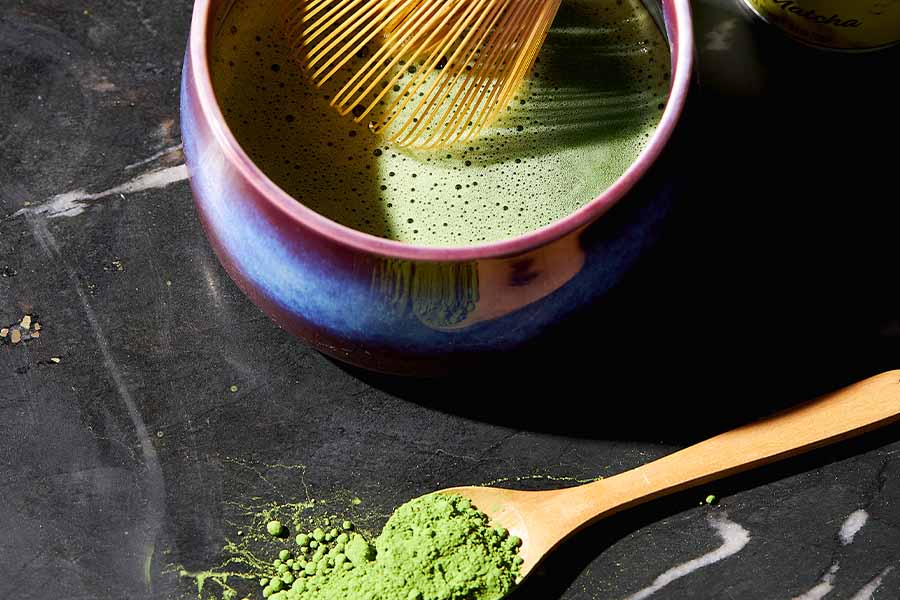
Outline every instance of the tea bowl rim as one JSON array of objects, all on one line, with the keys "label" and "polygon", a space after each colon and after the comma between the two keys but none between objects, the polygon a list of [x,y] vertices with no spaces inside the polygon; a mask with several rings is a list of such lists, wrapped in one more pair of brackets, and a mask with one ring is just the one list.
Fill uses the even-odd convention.
[{"label": "tea bowl rim", "polygon": [[244,181],[288,221],[314,231],[332,242],[360,252],[384,257],[426,262],[460,262],[520,255],[547,245],[590,224],[599,218],[628,193],[657,160],[671,137],[681,117],[690,85],[694,59],[693,25],[689,0],[660,0],[671,6],[668,28],[674,31],[673,65],[670,90],[660,121],[641,153],[611,185],[577,210],[544,226],[510,238],[461,246],[425,246],[383,238],[348,227],[319,214],[294,198],[269,178],[248,156],[227,124],[213,88],[208,52],[210,29],[214,26],[213,3],[217,0],[195,0],[189,35],[188,52],[193,78],[188,84],[193,85],[199,107],[228,163],[238,170]]}]

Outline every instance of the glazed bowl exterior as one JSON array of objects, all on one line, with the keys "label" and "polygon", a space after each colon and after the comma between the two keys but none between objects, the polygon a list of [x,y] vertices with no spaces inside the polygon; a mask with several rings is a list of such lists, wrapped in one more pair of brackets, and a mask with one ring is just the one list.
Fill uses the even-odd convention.
[{"label": "glazed bowl exterior", "polygon": [[[694,50],[689,0],[664,0],[646,5],[661,22],[672,52],[671,92],[659,125],[641,155],[611,187],[574,213],[541,229],[501,242],[453,248],[421,247],[378,238],[340,225],[306,208],[273,183],[248,157],[229,130],[213,91],[208,50],[214,39],[215,18],[230,0],[196,0],[181,87],[181,121],[183,144],[195,203],[207,236],[225,270],[247,296],[281,326],[327,355],[363,368],[398,374],[428,374],[452,369],[454,365],[519,348],[608,292],[652,239],[674,191],[660,165],[681,116],[690,84]],[[636,219],[610,228],[603,217],[617,202],[646,207],[633,211]]]}]

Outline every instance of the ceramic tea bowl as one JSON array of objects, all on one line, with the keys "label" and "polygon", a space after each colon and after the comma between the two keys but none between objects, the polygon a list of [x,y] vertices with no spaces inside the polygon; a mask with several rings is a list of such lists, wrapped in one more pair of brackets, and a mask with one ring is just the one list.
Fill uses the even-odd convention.
[{"label": "ceramic tea bowl", "polygon": [[[215,40],[217,20],[234,0],[196,0],[183,74],[181,94],[181,122],[184,147],[194,199],[207,236],[225,270],[245,294],[282,327],[327,355],[363,368],[395,374],[433,374],[523,346],[610,291],[654,237],[674,193],[666,165],[674,132],[682,117],[691,78],[694,49],[689,0],[647,0],[646,7],[657,19],[671,50],[670,94],[658,125],[640,155],[613,184],[575,212],[544,227],[503,241],[458,247],[427,247],[387,240],[346,227],[307,208],[274,183],[254,163],[231,132],[215,95],[210,70],[210,49]],[[628,219],[610,219],[610,208],[626,204],[634,207]]]}]

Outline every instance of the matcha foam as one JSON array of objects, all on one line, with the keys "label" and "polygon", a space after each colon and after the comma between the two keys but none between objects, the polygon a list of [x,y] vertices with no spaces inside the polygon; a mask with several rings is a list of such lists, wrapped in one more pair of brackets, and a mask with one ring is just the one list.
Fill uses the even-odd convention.
[{"label": "matcha foam", "polygon": [[211,58],[214,86],[229,127],[253,161],[277,184],[305,206],[337,222],[374,235],[419,245],[456,246],[506,239],[541,227],[572,213],[612,184],[636,158],[658,124],[667,97],[670,66],[668,48],[654,20],[638,0],[565,0],[533,70],[502,117],[473,141],[439,151],[418,151],[390,146],[366,127],[340,115],[328,104],[341,82],[314,87],[291,55],[278,17],[283,14],[282,0],[236,0],[219,24]]},{"label": "matcha foam", "polygon": [[274,573],[259,580],[264,598],[274,600],[497,600],[505,596],[514,587],[521,561],[518,555],[519,540],[502,529],[490,527],[486,516],[471,505],[469,500],[457,495],[429,494],[401,505],[388,520],[381,534],[371,543],[354,531],[351,523],[347,521],[327,531],[322,528],[296,535],[295,550],[282,549],[273,564]]}]

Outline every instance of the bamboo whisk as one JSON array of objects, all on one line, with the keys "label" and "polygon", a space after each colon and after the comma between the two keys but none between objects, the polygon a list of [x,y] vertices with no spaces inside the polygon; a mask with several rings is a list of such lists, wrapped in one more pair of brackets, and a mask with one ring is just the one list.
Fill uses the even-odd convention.
[{"label": "bamboo whisk", "polygon": [[[369,121],[369,127],[397,145],[427,149],[442,148],[474,138],[508,106],[536,58],[562,0],[303,0],[291,5],[287,20],[287,33],[294,55],[308,71],[318,87],[342,72],[351,77],[330,102],[343,116],[352,113],[356,122]],[[362,66],[357,66],[372,41],[379,44]]]}]

